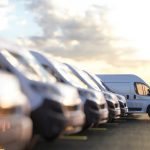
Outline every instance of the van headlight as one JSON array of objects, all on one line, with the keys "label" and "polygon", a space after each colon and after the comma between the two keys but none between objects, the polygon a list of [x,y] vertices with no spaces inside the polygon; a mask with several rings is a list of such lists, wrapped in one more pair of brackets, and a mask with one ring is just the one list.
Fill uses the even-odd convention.
[{"label": "van headlight", "polygon": [[124,103],[120,101],[119,100],[120,107],[123,108],[125,107]]},{"label": "van headlight", "polygon": [[12,106],[14,107],[10,107],[4,108],[0,107],[0,116],[8,115],[16,113],[20,114],[22,110],[21,107],[22,106]]},{"label": "van headlight", "polygon": [[[0,104],[0,115],[11,114],[16,113],[20,114],[18,113],[24,113],[24,112],[28,106],[28,103],[26,97],[22,95],[20,96],[19,94],[9,95],[9,94],[4,96],[0,96],[1,97]],[[17,94],[17,91],[16,92]]]},{"label": "van headlight", "polygon": [[104,93],[104,96],[106,100],[112,100],[112,96],[108,94]]}]

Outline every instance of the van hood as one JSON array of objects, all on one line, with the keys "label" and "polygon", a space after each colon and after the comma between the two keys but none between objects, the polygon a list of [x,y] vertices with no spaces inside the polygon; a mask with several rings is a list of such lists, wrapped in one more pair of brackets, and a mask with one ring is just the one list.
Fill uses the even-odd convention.
[{"label": "van hood", "polygon": [[119,101],[124,102],[122,103],[127,103],[127,100],[126,99],[123,95],[117,94],[116,95]]},{"label": "van hood", "polygon": [[102,103],[105,103],[105,99],[103,93],[101,92],[96,91],[92,89],[88,89],[78,88],[79,93],[82,98],[83,96],[85,100],[86,99],[87,101],[87,99],[95,102],[99,105]]},{"label": "van hood", "polygon": [[110,101],[114,103],[118,103],[118,99],[116,95],[112,93],[107,91],[103,91],[105,98],[107,101]]},{"label": "van hood", "polygon": [[43,97],[47,98],[51,100],[57,101],[57,102],[61,103],[66,106],[70,106],[77,105],[81,103],[81,100],[77,91],[77,89],[71,86],[65,84],[59,83],[48,83],[38,82],[32,81],[30,85],[33,90],[37,90],[35,91],[38,92],[43,95]]}]

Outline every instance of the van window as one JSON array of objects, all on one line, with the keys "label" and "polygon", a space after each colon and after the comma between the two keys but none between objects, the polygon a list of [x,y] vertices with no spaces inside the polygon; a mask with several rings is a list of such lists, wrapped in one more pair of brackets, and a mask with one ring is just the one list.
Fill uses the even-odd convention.
[{"label": "van window", "polygon": [[142,83],[136,82],[135,84],[134,82],[135,88],[135,92],[139,95],[143,95],[148,96],[146,95],[150,96],[148,91],[150,90],[148,86]]},{"label": "van window", "polygon": [[17,54],[11,52],[5,51],[3,51],[3,55],[6,57],[9,62],[12,62],[10,63],[20,71],[25,74],[26,77],[30,79],[33,79],[38,80],[39,77],[34,70],[29,64],[27,60],[24,59],[24,58]]},{"label": "van window", "polygon": [[65,65],[58,62],[54,62],[56,63],[54,64],[57,68],[57,69],[59,72],[65,79],[66,80],[70,83],[76,87],[80,87],[86,89],[88,88],[86,84],[80,80],[81,79],[77,77],[68,66]]},{"label": "van window", "polygon": [[87,81],[87,82],[93,89],[97,90],[101,90],[97,85],[93,79],[85,72],[81,70],[77,69],[75,69],[80,75],[83,79]]}]

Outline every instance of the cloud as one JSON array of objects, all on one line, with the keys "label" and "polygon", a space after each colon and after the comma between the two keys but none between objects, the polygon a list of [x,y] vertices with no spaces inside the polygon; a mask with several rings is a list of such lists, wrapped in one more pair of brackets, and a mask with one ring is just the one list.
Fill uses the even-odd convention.
[{"label": "cloud", "polygon": [[11,12],[15,9],[14,5],[10,4],[11,3],[7,0],[1,0],[0,3],[0,21],[1,19],[0,31],[3,31],[9,28],[9,22],[11,19]]},{"label": "cloud", "polygon": [[7,1],[9,0],[1,0],[0,3],[0,7],[7,6],[9,2]]},{"label": "cloud", "polygon": [[25,19],[22,20],[17,23],[23,27],[26,27],[28,25],[28,21]]},{"label": "cloud", "polygon": [[[72,5],[70,8],[66,6],[64,8],[64,1],[58,4],[59,0],[33,0],[35,1],[28,0],[24,0],[28,11],[33,15],[35,20],[43,31],[43,34],[39,36],[40,35],[33,36],[29,38],[17,38],[17,44],[32,49],[41,50],[47,53],[50,53],[56,56],[58,56],[63,60],[67,62],[75,64],[83,69],[87,69],[96,73],[115,73],[113,72],[122,73],[136,73],[142,76],[145,69],[149,70],[148,68],[150,61],[146,61],[138,60],[136,53],[137,51],[127,39],[120,38],[115,36],[111,25],[107,17],[109,11],[106,5],[102,5],[99,3],[93,3],[88,1],[88,6],[84,0],[86,6],[81,12],[79,8],[77,8],[78,11],[76,12],[76,4],[73,8]],[[147,75],[144,76],[148,79]],[[70,58],[66,60],[64,58]]]},{"label": "cloud", "polygon": [[[121,59],[121,56],[125,55],[128,56],[127,54],[130,50],[130,55],[135,52],[134,48],[126,46],[122,50],[118,44],[122,42],[125,46],[126,41],[123,39],[118,41],[118,39],[112,34],[112,30],[110,25],[107,20],[107,7],[96,4],[90,2],[82,14],[73,12],[70,8],[63,8],[60,3],[58,6],[58,0],[57,0],[57,4],[54,0],[48,1],[50,0],[37,0],[33,1],[26,1],[26,5],[30,11],[32,11],[36,21],[43,30],[43,36],[35,36],[30,38],[33,47],[39,49],[46,51],[58,56],[67,57],[78,60],[93,60],[95,59],[104,60],[111,63],[110,58],[115,58],[116,61]],[[117,45],[113,44],[117,42]]]}]

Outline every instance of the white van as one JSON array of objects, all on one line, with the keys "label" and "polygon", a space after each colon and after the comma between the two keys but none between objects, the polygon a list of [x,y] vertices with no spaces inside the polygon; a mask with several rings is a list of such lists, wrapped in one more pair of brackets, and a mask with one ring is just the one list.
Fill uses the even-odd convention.
[{"label": "white van", "polygon": [[29,117],[30,110],[28,100],[26,96],[22,93],[19,83],[15,76],[6,72],[0,71],[0,149],[3,150],[20,150],[25,148],[25,146],[29,145],[29,142],[32,136],[32,122],[30,118]]},{"label": "white van", "polygon": [[[45,139],[50,140],[57,137],[62,131],[67,134],[76,133],[81,130],[84,123],[85,117],[82,109],[81,108],[81,101],[78,94],[77,90],[73,87],[58,83],[56,83],[56,79],[52,75],[48,74],[36,60],[28,51],[20,49],[2,49],[0,52],[0,67],[2,70],[6,70],[15,75],[18,79],[20,83],[22,90],[27,96],[32,110],[30,115],[32,119],[33,123],[33,133],[39,134],[45,138]],[[64,130],[65,127],[65,132]]]},{"label": "white van", "polygon": [[149,117],[150,115],[150,97],[149,93],[150,87],[144,80],[137,76],[132,74],[108,74],[110,75],[102,74],[96,75],[101,78],[104,83],[112,90],[117,93],[124,95],[126,97],[128,106],[129,113],[148,113]]}]

